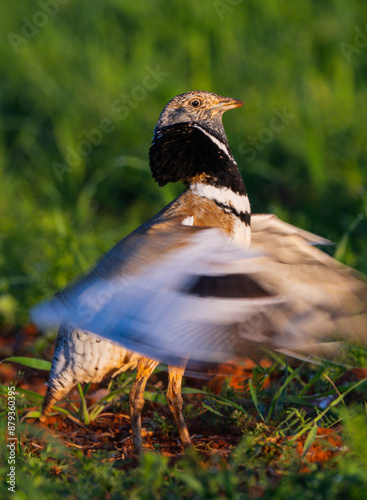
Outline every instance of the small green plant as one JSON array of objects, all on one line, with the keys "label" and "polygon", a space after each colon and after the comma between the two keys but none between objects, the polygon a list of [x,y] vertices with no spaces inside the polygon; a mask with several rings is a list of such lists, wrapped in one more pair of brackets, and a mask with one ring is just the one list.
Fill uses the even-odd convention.
[{"label": "small green plant", "polygon": [[174,436],[177,432],[177,428],[171,420],[165,416],[160,414],[159,413],[155,411],[153,414],[153,419],[152,417],[153,425],[154,427],[160,429],[161,432],[165,435],[169,437],[170,437]]}]

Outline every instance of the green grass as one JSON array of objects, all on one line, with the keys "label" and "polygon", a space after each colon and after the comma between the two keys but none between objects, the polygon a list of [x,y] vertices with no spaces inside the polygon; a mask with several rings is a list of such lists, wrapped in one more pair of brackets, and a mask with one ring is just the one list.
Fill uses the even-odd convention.
[{"label": "green grass", "polygon": [[[367,485],[367,432],[366,407],[359,398],[366,395],[366,381],[337,386],[337,391],[343,395],[336,399],[322,412],[316,407],[330,392],[337,397],[336,390],[329,381],[344,372],[342,368],[326,364],[315,376],[315,371],[302,365],[294,371],[277,360],[265,375],[278,374],[278,378],[268,389],[259,391],[264,379],[264,369],[259,367],[253,371],[252,382],[246,382],[241,390],[224,387],[220,397],[207,391],[185,388],[184,399],[199,394],[203,397],[200,410],[197,405],[189,410],[188,422],[198,419],[201,430],[216,428],[219,435],[228,425],[241,430],[242,434],[229,459],[225,460],[215,453],[196,450],[172,461],[158,451],[145,453],[137,467],[130,457],[116,461],[116,452],[112,450],[105,452],[92,450],[87,456],[73,446],[73,439],[63,435],[70,443],[67,448],[58,437],[56,428],[51,436],[37,426],[24,423],[24,416],[30,407],[41,403],[42,398],[35,399],[30,391],[19,390],[17,395],[19,450],[16,459],[16,498],[27,499],[63,497],[69,499],[134,498],[138,499],[159,498],[241,498],[245,499],[260,495],[264,498],[310,498],[331,499],[340,498],[363,499]],[[328,429],[340,424],[343,449],[327,462],[312,462],[307,454],[316,439],[316,426]],[[124,383],[119,383],[119,392],[110,387],[105,400],[119,399],[113,411],[120,411],[121,403],[127,399],[131,375],[124,375]],[[7,462],[9,454],[4,441],[6,420],[3,407],[1,415],[1,451],[3,464],[0,468],[1,476],[5,479],[9,469]],[[155,429],[174,438],[177,432],[162,416],[162,408],[152,421]],[[297,453],[294,439],[302,433],[307,437],[303,445],[303,454]],[[0,495],[7,498],[7,486],[4,480],[0,486]],[[148,399],[163,402],[157,389]],[[346,405],[343,400],[348,393],[355,396]],[[86,410],[91,414],[98,409],[99,402]],[[42,447],[31,448],[34,442]],[[85,403],[85,389],[82,398]]]},{"label": "green grass", "polygon": [[[27,492],[23,495],[21,490],[13,497],[18,498],[55,498],[55,495],[68,499],[111,498],[149,499],[154,498],[185,498],[212,499],[216,498],[243,499],[254,498],[256,492],[267,490],[261,498],[270,499],[318,498],[323,499],[348,498],[355,500],[362,500],[366,486],[365,470],[359,452],[352,448],[353,460],[337,460],[329,470],[320,470],[316,467],[312,467],[312,473],[298,473],[299,465],[288,451],[283,449],[284,462],[276,465],[287,469],[287,473],[273,484],[262,471],[274,465],[274,457],[269,456],[268,452],[262,457],[263,447],[261,441],[255,444],[245,439],[238,448],[229,467],[212,457],[204,467],[199,457],[192,454],[178,461],[174,466],[170,465],[167,458],[157,454],[149,453],[142,459],[140,467],[126,472],[107,462],[100,463],[102,456],[95,456],[91,459],[74,452],[66,459],[65,454],[49,449],[43,455],[42,459],[19,459],[17,465],[19,480],[27,483]],[[61,474],[52,477],[51,462],[46,460],[50,455],[57,459]],[[350,425],[357,426],[359,421],[352,420]]]},{"label": "green grass", "polygon": [[[247,106],[225,115],[224,122],[230,145],[245,180],[254,212],[273,212],[286,220],[337,242],[329,251],[340,260],[367,274],[367,128],[367,48],[362,45],[367,19],[367,4],[362,0],[302,0],[294,3],[280,0],[232,2],[158,1],[123,2],[116,0],[65,2],[43,27],[33,28],[33,38],[24,38],[25,23],[40,19],[41,4],[19,0],[2,12],[0,20],[0,291],[0,326],[8,328],[26,323],[30,306],[65,286],[74,277],[89,269],[98,257],[183,190],[179,184],[160,188],[151,179],[147,157],[154,126],[165,103],[178,93],[199,88],[242,99]],[[328,426],[342,418],[348,452],[326,466],[309,465],[310,473],[301,472],[291,445],[277,461],[282,471],[277,482],[269,478],[268,470],[273,470],[272,453],[265,453],[261,438],[279,420],[276,433],[296,434],[305,429],[311,441],[317,413],[305,414],[302,409],[314,390],[323,395],[333,390],[323,373],[336,381],[330,367],[309,374],[309,387],[300,373],[286,382],[291,369],[273,394],[259,389],[265,373],[256,370],[245,408],[235,394],[223,394],[224,401],[207,396],[204,420],[212,419],[220,427],[230,419],[247,432],[227,465],[214,457],[203,464],[199,455],[191,455],[173,464],[158,454],[147,454],[140,467],[121,472],[116,464],[84,457],[55,443],[35,457],[25,449],[17,458],[18,485],[27,483],[27,491],[18,490],[14,498],[89,498],[92,490],[95,498],[121,498],[247,498],[259,486],[264,498],[365,498],[367,456],[366,417],[361,401],[357,411],[346,398],[319,419]],[[274,128],[274,117],[285,111],[289,116],[283,127]],[[45,335],[33,345],[36,358],[49,338]],[[59,465],[61,474],[53,476],[53,465]],[[356,28],[362,30],[362,39],[355,40]],[[18,47],[14,35],[25,39]],[[150,75],[159,68],[155,81]],[[131,104],[122,104],[126,96]]]}]

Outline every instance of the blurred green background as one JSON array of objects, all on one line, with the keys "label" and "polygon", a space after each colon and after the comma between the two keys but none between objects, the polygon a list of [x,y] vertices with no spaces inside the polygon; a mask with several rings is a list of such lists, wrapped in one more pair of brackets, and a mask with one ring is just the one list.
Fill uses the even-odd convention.
[{"label": "blurred green background", "polygon": [[367,196],[365,187],[367,178],[367,3],[363,0],[302,0],[295,2],[276,0],[173,1],[69,0],[49,0],[34,2],[19,0],[2,11],[0,61],[1,110],[0,125],[0,267],[0,315],[6,324],[26,322],[28,307],[67,284],[75,276],[88,269],[101,254],[183,190],[181,184],[159,188],[151,179],[147,157],[154,126],[164,105],[172,96],[189,90],[202,89],[245,100],[246,107],[225,114],[224,122],[232,151],[237,160],[250,195],[254,212],[274,212],[285,220],[336,241],[331,251],[341,260],[367,273]]}]

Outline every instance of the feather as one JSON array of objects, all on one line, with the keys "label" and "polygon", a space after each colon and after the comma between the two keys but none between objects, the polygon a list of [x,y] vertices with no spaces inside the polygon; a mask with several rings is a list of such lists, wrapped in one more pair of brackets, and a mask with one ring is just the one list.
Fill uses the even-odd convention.
[{"label": "feather", "polygon": [[41,326],[56,326],[61,320],[120,344],[128,349],[170,364],[182,365],[187,358],[200,362],[223,362],[236,356],[260,355],[263,349],[271,349],[298,357],[306,355],[330,357],[340,351],[340,338],[363,344],[367,344],[367,286],[356,273],[319,250],[315,245],[328,244],[327,240],[282,222],[273,215],[253,215],[251,249],[241,250],[232,244],[217,230],[178,225],[175,220],[159,222],[138,236],[128,240],[126,245],[119,244],[83,279],[33,310],[33,319]]}]

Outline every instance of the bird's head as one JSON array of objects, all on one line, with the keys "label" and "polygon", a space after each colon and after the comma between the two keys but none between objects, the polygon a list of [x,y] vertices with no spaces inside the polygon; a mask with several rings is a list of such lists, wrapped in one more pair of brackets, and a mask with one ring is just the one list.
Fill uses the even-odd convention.
[{"label": "bird's head", "polygon": [[220,96],[210,92],[202,91],[192,91],[176,96],[167,103],[160,116],[157,124],[155,128],[155,133],[168,126],[188,122],[195,122],[214,132],[216,136],[226,142],[226,137],[222,122],[222,117],[224,112],[231,109],[243,106],[244,104],[241,100]]},{"label": "bird's head", "polygon": [[187,93],[178,95],[168,102],[161,114],[154,130],[154,136],[152,145],[150,149],[150,166],[154,179],[162,186],[170,182],[182,181],[188,184],[194,183],[199,176],[204,176],[218,183],[218,176],[228,178],[229,171],[236,172],[236,184],[240,176],[236,163],[230,151],[222,120],[223,113],[227,110],[243,106],[243,102],[237,99],[219,96],[211,92],[199,91],[192,91]]}]

